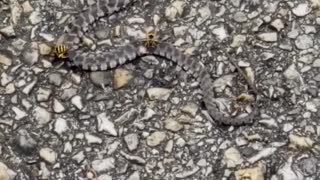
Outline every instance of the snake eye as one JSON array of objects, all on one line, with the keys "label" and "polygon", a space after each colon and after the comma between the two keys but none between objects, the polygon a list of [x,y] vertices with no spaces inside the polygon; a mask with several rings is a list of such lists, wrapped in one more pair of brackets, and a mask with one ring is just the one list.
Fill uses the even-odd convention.
[{"label": "snake eye", "polygon": [[154,37],[154,35],[153,34],[149,34],[148,37],[149,39],[153,39]]}]

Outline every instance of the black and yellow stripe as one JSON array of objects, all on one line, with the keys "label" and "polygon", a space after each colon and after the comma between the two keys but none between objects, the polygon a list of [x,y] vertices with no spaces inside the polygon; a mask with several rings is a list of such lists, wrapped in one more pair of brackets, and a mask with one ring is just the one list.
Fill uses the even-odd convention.
[{"label": "black and yellow stripe", "polygon": [[64,59],[68,58],[67,52],[68,54],[68,50],[67,46],[63,45],[57,45],[55,48],[55,53],[56,57],[60,59]]}]

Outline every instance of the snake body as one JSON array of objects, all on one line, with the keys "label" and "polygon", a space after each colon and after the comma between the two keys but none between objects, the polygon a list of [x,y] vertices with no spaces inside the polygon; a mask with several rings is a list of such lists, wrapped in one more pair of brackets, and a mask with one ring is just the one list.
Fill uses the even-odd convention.
[{"label": "snake body", "polygon": [[[192,72],[192,74],[198,81],[203,94],[203,100],[210,116],[219,124],[228,125],[235,125],[235,126],[248,124],[252,124],[257,112],[256,108],[245,117],[235,117],[225,116],[224,113],[220,112],[216,101],[214,101],[215,97],[213,87],[213,81],[208,71],[202,63],[189,56],[186,55],[169,43],[163,43],[161,42],[157,43],[155,47],[147,47],[140,41],[135,41],[110,52],[105,52],[99,55],[70,46],[68,53],[69,60],[66,62],[70,66],[74,66],[83,70],[94,71],[102,71],[114,68],[142,56],[149,55],[159,56],[172,61],[183,68],[184,70]],[[67,34],[67,43],[72,44],[80,43],[81,38],[87,30],[89,25],[93,23],[97,18],[111,14],[120,10],[126,7],[136,0],[97,0],[96,4],[89,6],[88,9],[78,15],[68,26],[69,31]]]}]

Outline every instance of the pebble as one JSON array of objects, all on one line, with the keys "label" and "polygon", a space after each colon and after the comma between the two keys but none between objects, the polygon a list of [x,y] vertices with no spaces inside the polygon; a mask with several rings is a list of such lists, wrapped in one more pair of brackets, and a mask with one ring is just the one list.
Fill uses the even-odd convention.
[{"label": "pebble", "polygon": [[116,89],[122,88],[123,87],[129,83],[132,78],[133,78],[132,73],[127,70],[119,68],[115,70],[113,82],[113,87]]},{"label": "pebble", "polygon": [[87,141],[88,144],[101,144],[103,141],[101,138],[90,134],[88,131],[86,134],[85,132],[85,137]]},{"label": "pebble", "polygon": [[247,20],[247,18],[246,13],[240,11],[235,13],[233,18],[236,22],[240,23],[248,21]]},{"label": "pebble", "polygon": [[[4,91],[6,91],[2,94],[7,94],[7,95],[12,94],[14,93],[16,89],[15,88],[14,83],[10,83],[7,85],[6,86]],[[1,93],[2,95],[1,91],[0,89],[0,95]]]},{"label": "pebble", "polygon": [[61,113],[65,111],[65,108],[61,102],[55,98],[53,100],[53,109],[55,113]]},{"label": "pebble", "polygon": [[281,19],[275,19],[275,20],[271,22],[271,26],[272,26],[276,29],[278,30],[276,31],[280,31],[284,28],[284,24]]},{"label": "pebble", "polygon": [[30,154],[34,152],[36,150],[37,144],[36,140],[31,137],[27,130],[23,129],[20,129],[18,132],[17,143],[20,149],[21,150],[26,154]]},{"label": "pebble", "polygon": [[163,123],[165,123],[165,127],[168,131],[169,130],[173,132],[177,132],[180,131],[183,127],[184,126],[177,121],[173,119],[168,119]]},{"label": "pebble", "polygon": [[94,160],[91,165],[92,165],[92,167],[95,171],[99,173],[101,172],[105,172],[115,168],[115,159],[111,157],[109,158],[107,158],[99,160]]},{"label": "pebble", "polygon": [[112,176],[110,176],[106,174],[101,174],[103,175],[99,175],[97,179],[98,180],[112,180]]},{"label": "pebble", "polygon": [[39,106],[38,106],[34,108],[33,113],[32,111],[33,116],[38,123],[38,125],[42,126],[48,124],[52,119],[52,114],[45,109]]},{"label": "pebble", "polygon": [[2,64],[8,66],[12,65],[12,59],[7,56],[3,54],[0,54],[0,66]]},{"label": "pebble", "polygon": [[11,10],[11,19],[14,25],[17,25],[19,22],[20,21],[23,10],[20,4],[18,3],[20,2],[14,1],[10,1],[11,7],[10,6]]},{"label": "pebble", "polygon": [[249,168],[237,170],[235,173],[236,180],[250,179],[251,180],[264,180],[264,170],[260,167],[252,167],[254,168]]},{"label": "pebble", "polygon": [[311,12],[312,10],[310,6],[306,3],[301,3],[303,4],[298,4],[297,6],[292,9],[293,14],[299,17],[301,17],[305,16]]},{"label": "pebble", "polygon": [[105,71],[99,71],[95,72],[91,72],[90,74],[90,78],[93,84],[97,85],[98,86],[104,85],[111,84],[110,73],[111,72]]},{"label": "pebble", "polygon": [[295,169],[292,168],[293,160],[292,156],[288,158],[287,162],[285,162],[285,164],[280,166],[280,168],[277,173],[280,176],[281,180],[305,180],[303,175],[301,171],[295,168]]},{"label": "pebble", "polygon": [[230,46],[233,47],[239,47],[243,45],[246,41],[246,36],[242,35],[235,35],[233,38],[233,40]]},{"label": "pebble", "polygon": [[165,9],[165,16],[168,20],[173,21],[175,21],[177,17],[182,15],[184,10],[185,5],[186,7],[186,3],[185,1],[177,0],[176,0]]},{"label": "pebble", "polygon": [[284,75],[287,79],[292,80],[299,78],[300,76],[299,72],[296,70],[296,66],[294,64],[290,65],[284,72]]},{"label": "pebble", "polygon": [[295,134],[290,134],[289,136],[290,146],[296,148],[304,149],[308,149],[312,148],[312,147],[314,143],[314,141],[309,138],[301,136],[293,135]]},{"label": "pebble", "polygon": [[317,162],[318,160],[313,157],[309,157],[311,158],[306,158],[302,159],[299,163],[300,167],[302,170],[302,171],[306,176],[315,174],[317,171]]},{"label": "pebble", "polygon": [[25,13],[29,13],[33,11],[34,11],[34,10],[29,1],[25,1],[22,5],[23,11]]},{"label": "pebble", "polygon": [[0,28],[0,33],[7,37],[12,37],[16,36],[16,35],[15,31],[12,25],[5,27],[1,29]]},{"label": "pebble", "polygon": [[179,27],[175,27],[173,28],[174,36],[177,37],[185,35],[186,31],[187,33],[188,27],[189,26],[177,26]]},{"label": "pebble", "polygon": [[179,179],[184,179],[193,175],[199,171],[200,169],[200,167],[196,166],[193,167],[189,170],[181,171],[183,172],[178,172],[175,177]]},{"label": "pebble", "polygon": [[79,110],[82,110],[83,109],[83,105],[81,96],[78,95],[74,96],[71,100],[72,104]]},{"label": "pebble", "polygon": [[165,132],[155,131],[157,132],[153,132],[150,136],[147,137],[147,145],[153,147],[160,145],[166,138],[166,134]]},{"label": "pebble", "polygon": [[102,132],[103,131],[107,132],[111,135],[116,136],[118,135],[117,130],[116,131],[114,123],[110,121],[109,117],[107,117],[106,113],[102,113],[98,115],[97,116],[97,121],[98,127],[97,125],[98,132]]},{"label": "pebble", "polygon": [[134,172],[130,174],[128,178],[125,180],[140,180],[140,176],[139,171],[134,171]]},{"label": "pebble", "polygon": [[243,160],[240,153],[237,149],[232,147],[232,148],[227,149],[224,154],[224,158],[223,160],[225,164],[226,164],[228,168],[236,167],[236,166],[241,164],[243,161]]},{"label": "pebble", "polygon": [[1,166],[0,167],[0,179],[3,180],[12,180],[12,179],[7,171],[7,169],[5,167]]},{"label": "pebble", "polygon": [[313,38],[309,35],[304,34],[299,36],[298,36],[295,41],[295,44],[298,49],[303,50],[308,49],[312,47],[313,47]]},{"label": "pebble", "polygon": [[206,6],[205,6],[199,9],[198,11],[200,15],[200,18],[199,16],[196,22],[197,27],[198,26],[200,25],[209,19],[212,15],[211,16],[211,11],[208,5]]},{"label": "pebble", "polygon": [[277,149],[276,147],[268,147],[270,148],[266,148],[258,152],[259,153],[255,155],[248,159],[248,160],[250,163],[254,163],[259,160],[263,158],[265,158],[274,154]]},{"label": "pebble", "polygon": [[197,104],[193,103],[187,103],[186,105],[181,108],[181,111],[185,113],[186,113],[192,117],[195,117],[197,112],[199,108]]},{"label": "pebble", "polygon": [[139,138],[138,134],[134,133],[133,133],[126,135],[124,138],[124,139],[129,150],[131,152],[137,149],[139,144]]},{"label": "pebble", "polygon": [[22,55],[23,59],[24,62],[31,66],[35,64],[37,62],[38,62],[39,57],[39,53],[38,49],[30,48],[28,48],[28,49],[24,51]]},{"label": "pebble", "polygon": [[126,158],[126,159],[135,164],[143,165],[146,164],[146,160],[138,156],[136,156],[130,155],[122,151],[120,151],[120,154]]},{"label": "pebble", "polygon": [[43,102],[48,101],[48,100],[52,93],[52,90],[51,89],[39,88],[38,92],[37,90],[37,95],[36,97],[38,102]]},{"label": "pebble", "polygon": [[85,158],[86,157],[84,153],[84,151],[81,151],[79,152],[73,156],[72,155],[72,159],[76,161],[77,163],[81,163]]},{"label": "pebble", "polygon": [[314,58],[312,54],[307,54],[305,55],[304,55],[299,58],[298,57],[298,61],[302,62],[306,64],[311,64],[313,62]]},{"label": "pebble", "polygon": [[29,22],[30,20],[31,24],[35,25],[41,22],[42,20],[41,13],[38,11],[34,11],[30,14],[29,18]]},{"label": "pebble", "polygon": [[68,130],[67,120],[66,122],[66,120],[62,118],[59,118],[55,120],[54,127],[54,132],[55,132],[60,135]]},{"label": "pebble", "polygon": [[149,100],[160,100],[167,101],[169,98],[172,92],[172,90],[164,88],[160,88],[154,87],[156,88],[151,88],[147,89],[147,93],[149,98],[151,99]]},{"label": "pebble", "polygon": [[221,27],[215,28],[213,29],[212,32],[217,38],[221,41],[225,39],[229,36],[227,31],[224,26],[219,26]]},{"label": "pebble", "polygon": [[51,164],[54,164],[56,162],[57,158],[57,153],[53,150],[50,148],[41,148],[39,154],[42,159],[47,162]]},{"label": "pebble", "polygon": [[63,78],[61,74],[59,73],[52,73],[48,75],[49,83],[50,83],[58,87],[60,87],[63,81]]},{"label": "pebble", "polygon": [[277,33],[273,32],[268,32],[266,33],[260,33],[258,36],[258,38],[266,42],[276,42],[278,39]]},{"label": "pebble", "polygon": [[318,67],[316,68],[320,67],[320,59],[318,58],[316,59],[315,59],[312,65],[314,67]]},{"label": "pebble", "polygon": [[39,47],[39,51],[41,55],[47,55],[51,54],[52,50],[52,48],[46,44],[45,43],[41,43],[40,45],[39,43],[38,49]]},{"label": "pebble", "polygon": [[12,109],[16,115],[15,118],[16,120],[20,120],[27,116],[27,113],[24,111],[16,107],[12,107]]}]

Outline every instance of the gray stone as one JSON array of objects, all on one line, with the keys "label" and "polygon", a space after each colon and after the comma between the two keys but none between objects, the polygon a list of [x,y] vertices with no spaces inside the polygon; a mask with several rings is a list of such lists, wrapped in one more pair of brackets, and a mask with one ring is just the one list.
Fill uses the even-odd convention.
[{"label": "gray stone", "polygon": [[312,47],[313,47],[313,38],[311,36],[307,35],[303,34],[305,35],[302,35],[298,36],[296,40],[295,39],[295,44],[298,49],[303,50],[308,49]]},{"label": "gray stone", "polygon": [[301,3],[303,4],[298,4],[297,6],[292,9],[293,14],[300,17],[305,16],[311,12],[312,10],[308,3]]},{"label": "gray stone", "polygon": [[129,151],[133,151],[136,150],[139,144],[139,138],[138,134],[134,133],[130,134],[129,134],[124,137],[124,139],[126,143],[129,150]]},{"label": "gray stone", "polygon": [[277,33],[273,32],[270,32],[266,33],[262,33],[258,35],[258,38],[264,41],[269,42],[276,42],[278,38]]},{"label": "gray stone", "polygon": [[35,107],[32,113],[33,116],[40,126],[46,125],[48,123],[52,120],[52,114],[45,109],[39,106],[38,106],[36,107]]},{"label": "gray stone", "polygon": [[241,12],[236,12],[234,15],[233,19],[237,22],[239,23],[246,22],[247,21],[247,17],[245,13],[240,11]]},{"label": "gray stone", "polygon": [[59,87],[60,86],[61,86],[63,79],[61,74],[59,73],[53,73],[48,76],[49,82],[50,83],[54,85]]},{"label": "gray stone", "polygon": [[48,101],[48,100],[52,93],[52,90],[51,89],[39,88],[38,92],[37,90],[37,94],[36,98],[37,96],[37,101],[41,102]]},{"label": "gray stone", "polygon": [[100,172],[105,172],[115,168],[115,159],[113,158],[107,158],[99,160],[94,160],[92,163],[92,167],[95,171],[99,173]]},{"label": "gray stone", "polygon": [[18,131],[17,144],[21,151],[27,154],[30,154],[34,152],[36,150],[37,144],[36,140],[31,137],[27,130],[23,129],[21,129]]},{"label": "gray stone", "polygon": [[317,171],[317,161],[318,163],[317,159],[316,159],[312,157],[308,158],[306,158],[300,161],[299,164],[301,169],[306,176],[315,174]]},{"label": "gray stone", "polygon": [[111,84],[112,80],[112,74],[111,76],[110,72],[106,71],[102,71],[100,72],[91,72],[90,74],[90,78],[93,84],[94,84],[98,86]]}]

